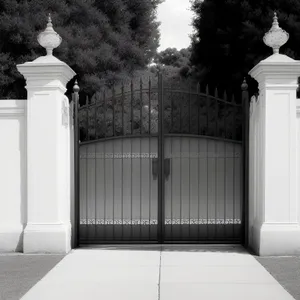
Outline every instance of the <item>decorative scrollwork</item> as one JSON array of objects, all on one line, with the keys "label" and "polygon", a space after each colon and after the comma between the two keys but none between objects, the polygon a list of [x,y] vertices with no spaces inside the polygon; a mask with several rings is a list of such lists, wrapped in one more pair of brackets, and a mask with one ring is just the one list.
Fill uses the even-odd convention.
[{"label": "decorative scrollwork", "polygon": [[[87,219],[80,219],[80,224],[83,225],[157,225],[159,220],[155,219],[123,219],[97,219],[89,218]],[[164,225],[208,225],[206,224],[213,225],[233,225],[233,224],[237,225],[242,223],[240,219],[165,219]]]}]

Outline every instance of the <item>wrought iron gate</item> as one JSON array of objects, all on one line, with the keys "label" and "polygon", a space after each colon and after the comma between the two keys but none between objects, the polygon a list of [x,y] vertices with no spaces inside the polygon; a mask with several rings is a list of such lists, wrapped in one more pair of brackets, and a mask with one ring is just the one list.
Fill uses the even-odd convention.
[{"label": "wrought iron gate", "polygon": [[157,80],[150,80],[146,83],[141,80],[99,92],[79,106],[79,88],[75,85],[73,97],[75,105],[75,172],[77,231],[77,236],[79,244],[94,243],[188,242],[206,243],[243,242],[246,230],[245,209],[247,205],[247,164],[248,98],[247,85],[244,81],[240,99],[228,97],[225,92],[221,98],[216,89],[214,96],[210,95],[208,88],[202,93],[199,86],[166,86],[160,73]]}]

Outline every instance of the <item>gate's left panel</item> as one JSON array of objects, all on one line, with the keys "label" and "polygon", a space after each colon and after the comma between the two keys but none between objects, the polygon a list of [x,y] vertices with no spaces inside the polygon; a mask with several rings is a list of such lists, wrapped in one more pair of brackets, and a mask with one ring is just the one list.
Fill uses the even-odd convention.
[{"label": "gate's left panel", "polygon": [[97,94],[89,101],[79,108],[81,134],[79,150],[79,244],[104,243],[157,242],[158,198],[158,188],[157,175],[158,171],[157,158],[158,141],[157,132],[157,117],[155,103],[155,91],[150,89],[139,82],[137,86],[131,84],[128,90],[124,85],[119,91],[113,90],[111,94]]}]

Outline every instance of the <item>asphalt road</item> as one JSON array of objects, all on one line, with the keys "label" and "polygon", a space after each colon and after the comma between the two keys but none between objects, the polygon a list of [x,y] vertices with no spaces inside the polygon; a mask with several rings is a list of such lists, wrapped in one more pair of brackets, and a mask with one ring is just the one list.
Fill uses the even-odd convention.
[{"label": "asphalt road", "polygon": [[262,257],[254,256],[260,264],[264,266],[271,275],[291,294],[296,300],[300,300],[300,257]]},{"label": "asphalt road", "polygon": [[13,254],[4,254],[0,256],[0,300],[18,300],[33,286],[49,272],[64,256],[60,255],[35,255]]}]

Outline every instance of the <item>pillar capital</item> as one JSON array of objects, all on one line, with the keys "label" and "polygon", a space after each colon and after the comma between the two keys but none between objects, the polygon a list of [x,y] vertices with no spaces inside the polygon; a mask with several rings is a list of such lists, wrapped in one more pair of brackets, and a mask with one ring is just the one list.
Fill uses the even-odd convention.
[{"label": "pillar capital", "polygon": [[270,85],[270,87],[277,85],[281,86],[286,85],[292,88],[297,88],[297,79],[300,75],[300,61],[291,58],[285,55],[279,54],[273,54],[273,55],[262,61],[257,64],[249,73],[259,84],[259,87],[262,88]]},{"label": "pillar capital", "polygon": [[53,56],[43,56],[38,58],[32,62],[25,62],[27,63],[17,65],[18,71],[23,75],[26,80],[26,86],[27,90],[60,88],[64,94],[66,90],[66,85],[76,74],[68,65],[60,60]]}]

